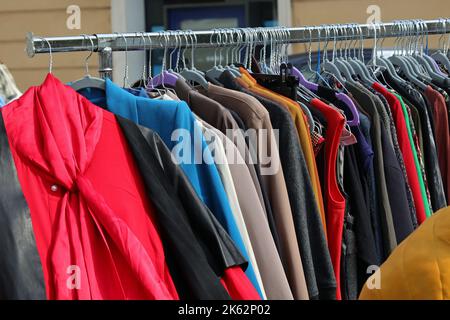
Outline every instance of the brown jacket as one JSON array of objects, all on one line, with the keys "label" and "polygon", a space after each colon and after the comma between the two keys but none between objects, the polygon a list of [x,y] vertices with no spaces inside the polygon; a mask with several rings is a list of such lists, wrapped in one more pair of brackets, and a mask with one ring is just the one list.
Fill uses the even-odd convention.
[{"label": "brown jacket", "polygon": [[299,249],[295,232],[293,218],[283,173],[279,157],[277,145],[268,112],[255,98],[244,93],[231,90],[210,84],[208,89],[201,92],[230,109],[238,113],[241,118],[249,129],[254,129],[257,136],[256,147],[258,158],[258,162],[262,175],[262,182],[268,193],[281,245],[280,254],[289,283],[295,299],[309,299]]}]

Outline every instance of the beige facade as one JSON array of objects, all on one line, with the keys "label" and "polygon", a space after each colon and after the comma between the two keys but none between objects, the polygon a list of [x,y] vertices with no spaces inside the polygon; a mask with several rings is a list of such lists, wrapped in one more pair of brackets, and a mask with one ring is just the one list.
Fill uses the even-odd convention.
[{"label": "beige facade", "polygon": [[[292,16],[292,24],[295,26],[328,24],[345,23],[370,23],[372,18],[379,13],[379,17],[383,22],[387,22],[404,19],[437,19],[441,17],[450,18],[450,0],[292,0],[293,15]],[[433,47],[437,44],[437,35],[430,38]],[[304,46],[296,46],[296,51],[304,51]],[[393,43],[387,39],[384,44],[388,46]],[[366,45],[372,46],[373,41],[367,41]]]},{"label": "beige facade", "polygon": [[[32,31],[35,35],[48,36],[74,35],[100,33],[111,33],[111,0],[36,0],[22,1],[0,0],[0,60],[7,65],[21,90],[25,90],[30,86],[41,83],[48,71],[49,61],[49,55],[37,55],[31,59],[25,54],[25,36],[28,31]],[[84,73],[84,58],[88,55],[84,53],[53,54],[53,73],[63,81],[69,81],[82,77]],[[79,5],[81,14],[80,29],[67,29],[67,19],[71,16],[66,11],[69,5]],[[92,68],[92,74],[96,74],[96,70],[98,65],[97,56],[93,55],[89,64]]]},{"label": "beige facade", "polygon": [[[16,80],[21,90],[40,83],[48,71],[49,55],[37,55],[31,59],[25,54],[25,32],[32,31],[35,35],[48,36],[75,35],[83,34],[106,33],[118,31],[141,31],[145,28],[144,19],[143,0],[17,0],[0,0],[0,61],[8,66]],[[411,19],[415,18],[430,19],[442,17],[450,17],[450,0],[291,0],[292,12],[292,26],[314,25],[340,23],[366,23],[369,18],[376,14],[376,8],[380,9],[380,19],[385,22],[397,19]],[[84,61],[86,53],[53,54],[54,61],[53,68],[54,74],[65,82],[80,78],[84,73]],[[69,5],[77,5],[81,10],[80,29],[68,29],[66,23],[70,15],[66,11]],[[131,77],[139,75],[144,60],[142,55],[135,52],[129,54],[130,73]],[[115,79],[122,79],[124,54],[116,52],[114,60]],[[97,55],[93,55],[90,60],[91,73],[96,76],[98,63]],[[305,51],[305,46],[299,45],[295,47],[295,52]],[[372,46],[373,41],[367,41],[366,46]],[[435,44],[437,37],[435,36],[430,43]],[[387,47],[393,42],[385,41]],[[126,9],[130,9],[134,4],[134,8],[125,13]]]}]

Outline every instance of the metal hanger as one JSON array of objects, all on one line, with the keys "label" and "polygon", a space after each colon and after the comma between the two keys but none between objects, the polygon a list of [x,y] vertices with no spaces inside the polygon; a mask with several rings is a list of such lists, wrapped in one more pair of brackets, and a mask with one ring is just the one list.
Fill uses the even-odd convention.
[{"label": "metal hanger", "polygon": [[[142,77],[142,82],[144,89],[147,85],[147,64],[145,60],[145,55],[147,51],[146,45],[146,41],[145,37],[144,32],[141,32],[140,34],[142,38],[143,42],[144,59]],[[149,68],[151,67],[150,65]],[[151,48],[150,49],[151,51]],[[151,61],[150,62],[151,64]]]},{"label": "metal hanger", "polygon": [[70,84],[70,87],[76,91],[79,91],[83,89],[92,88],[99,89],[105,91],[106,83],[104,79],[90,76],[88,62],[94,51],[94,45],[92,39],[87,35],[83,35],[85,39],[89,39],[91,44],[91,50],[89,54],[85,59],[85,75],[83,78],[76,80]]},{"label": "metal hanger", "polygon": [[129,80],[128,73],[129,75],[128,58],[128,46],[126,38],[123,33],[119,34],[123,37],[125,45],[125,62],[124,73],[123,84],[123,88],[130,88]]},{"label": "metal hanger", "polygon": [[52,48],[50,43],[47,39],[42,37],[37,37],[40,39],[47,42],[49,50],[49,69],[48,73],[52,74],[53,64],[53,57]]}]

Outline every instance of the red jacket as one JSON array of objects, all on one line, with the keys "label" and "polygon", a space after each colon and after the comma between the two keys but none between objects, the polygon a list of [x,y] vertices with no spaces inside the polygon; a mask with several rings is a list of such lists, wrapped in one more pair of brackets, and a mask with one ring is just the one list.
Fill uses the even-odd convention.
[{"label": "red jacket", "polygon": [[[172,261],[184,261],[196,283],[213,297],[226,297],[228,293],[233,299],[258,299],[258,294],[242,270],[238,252],[231,242],[223,253],[229,259],[222,270],[213,271],[205,259],[205,255],[186,225],[176,206],[161,211],[162,194],[149,197],[148,173],[144,184],[140,163],[136,162],[136,154],[152,156],[131,143],[130,127],[139,132],[135,124],[126,125],[109,112],[97,107],[49,74],[41,86],[31,88],[19,99],[1,109],[0,130],[4,141],[2,159],[9,151],[15,164],[8,166],[6,161],[0,171],[12,177],[17,171],[17,178],[29,208],[12,208],[17,218],[1,228],[14,228],[3,236],[3,243],[10,260],[19,255],[24,255],[17,263],[17,270],[42,269],[47,299],[175,299],[179,297],[166,262],[165,249],[172,248],[171,271],[179,270],[178,276],[186,272]],[[1,292],[6,296],[39,298],[40,277],[38,271],[25,278],[12,269],[13,263],[4,264],[6,275],[14,275],[15,283],[6,283],[9,292]],[[225,234],[217,239],[213,230],[209,239],[211,243],[223,244],[229,240]],[[18,202],[22,196],[17,189],[3,187]],[[191,240],[172,243],[173,238],[167,237],[167,231],[176,233],[178,238]],[[172,255],[184,246],[184,260]],[[225,295],[210,287],[216,281]],[[27,227],[26,221],[28,212],[31,216],[32,228]],[[2,216],[8,208],[2,201],[0,208]],[[171,220],[176,219],[178,228],[174,230]],[[36,260],[33,251],[40,255],[40,263]],[[154,171],[163,170],[155,164]],[[220,226],[215,226],[219,233],[223,231]],[[199,199],[192,199],[190,203],[198,203]],[[16,295],[18,288],[25,293]],[[199,272],[191,267],[199,265]],[[17,181],[9,181],[16,187]],[[0,279],[0,286],[6,286]]]},{"label": "red jacket", "polygon": [[24,195],[30,208],[32,222],[45,277],[47,297],[51,299],[177,299],[178,295],[165,262],[163,247],[152,218],[153,207],[144,195],[143,186],[124,138],[113,115],[93,105],[73,91],[68,89],[51,75],[48,75],[43,85],[29,89],[22,97],[2,109],[2,113],[18,175]]}]

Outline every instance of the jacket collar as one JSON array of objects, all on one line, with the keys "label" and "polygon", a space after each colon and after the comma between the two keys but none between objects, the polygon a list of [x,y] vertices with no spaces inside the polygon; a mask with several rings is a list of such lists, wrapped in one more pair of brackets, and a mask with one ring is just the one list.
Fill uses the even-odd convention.
[{"label": "jacket collar", "polygon": [[[102,121],[102,109],[95,106],[86,99],[61,82],[51,74],[48,74],[43,84],[29,89],[23,96],[9,105],[3,108],[2,112],[6,122],[8,135],[11,145],[16,151],[19,156],[25,159],[51,177],[66,188],[70,189],[73,181],[79,174],[84,172],[91,159],[100,136]],[[9,117],[14,117],[14,121],[8,121]]]}]

